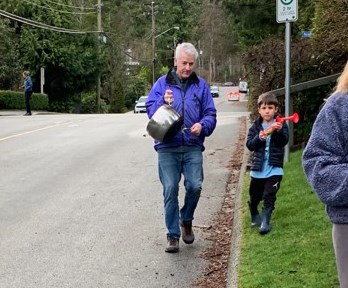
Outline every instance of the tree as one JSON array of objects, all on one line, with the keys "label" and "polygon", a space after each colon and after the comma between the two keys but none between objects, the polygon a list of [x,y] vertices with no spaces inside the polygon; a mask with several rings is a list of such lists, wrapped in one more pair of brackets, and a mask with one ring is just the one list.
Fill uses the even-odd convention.
[{"label": "tree", "polygon": [[318,69],[322,76],[328,75],[341,72],[347,60],[348,52],[348,36],[346,32],[348,29],[348,2],[336,0],[330,1],[324,1],[320,0],[315,3],[315,15],[313,22],[314,45],[316,46],[316,53],[314,54],[318,63]]},{"label": "tree", "polygon": [[[73,34],[56,32],[49,29],[44,29],[36,27],[17,21],[11,21],[19,38],[19,45],[20,59],[22,63],[22,67],[26,67],[31,70],[34,77],[38,78],[39,72],[41,67],[45,67],[45,91],[49,96],[50,101],[61,101],[74,102],[79,93],[86,89],[89,89],[95,86],[95,80],[102,64],[98,62],[96,44],[97,40],[94,34]],[[33,0],[29,2],[8,1],[6,6],[7,11],[21,17],[51,26],[64,28],[70,30],[78,30],[79,23],[70,7],[71,2],[61,0],[53,2],[49,2],[50,7],[45,1],[37,0]]]},{"label": "tree", "polygon": [[18,46],[18,39],[14,34],[14,29],[9,26],[9,20],[0,18],[0,33],[1,37],[0,46],[0,89],[5,89],[18,88],[18,84],[19,78],[21,74],[21,67],[20,65],[18,49],[16,49]]},{"label": "tree", "polygon": [[[229,35],[228,26],[228,18],[222,6],[219,1],[213,1],[205,0],[202,6],[202,11],[200,19],[196,29],[194,32],[194,36],[198,43],[198,48],[201,53],[198,65],[199,74],[203,75],[208,81],[209,83],[218,82],[224,82],[228,79],[230,79],[234,76],[230,68],[232,64],[230,60],[235,51],[235,43],[233,35]],[[239,63],[233,63],[239,66]],[[239,74],[239,68],[238,73],[235,79]]]},{"label": "tree", "polygon": [[250,47],[254,45],[260,44],[266,39],[270,37],[280,37],[282,29],[281,26],[276,24],[276,1],[260,0],[224,0],[223,3],[226,8],[231,19],[231,23],[230,30],[236,37],[241,51],[245,51]]}]

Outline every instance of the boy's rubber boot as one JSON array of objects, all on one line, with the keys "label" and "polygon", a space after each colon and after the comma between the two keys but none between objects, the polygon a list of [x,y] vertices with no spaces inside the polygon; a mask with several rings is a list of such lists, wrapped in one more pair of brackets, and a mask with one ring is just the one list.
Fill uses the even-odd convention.
[{"label": "boy's rubber boot", "polygon": [[251,227],[255,227],[260,226],[261,222],[261,218],[259,213],[257,209],[256,207],[256,209],[251,207],[251,204],[249,200],[248,203],[251,216]]},{"label": "boy's rubber boot", "polygon": [[271,231],[270,222],[272,211],[273,209],[269,207],[265,208],[265,207],[262,208],[261,225],[259,229],[259,233],[262,235],[269,233]]}]

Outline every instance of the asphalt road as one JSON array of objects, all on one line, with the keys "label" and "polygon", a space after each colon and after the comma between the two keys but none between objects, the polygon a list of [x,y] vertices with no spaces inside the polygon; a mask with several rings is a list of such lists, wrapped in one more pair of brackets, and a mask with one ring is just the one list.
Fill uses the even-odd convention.
[{"label": "asphalt road", "polygon": [[223,90],[221,96],[215,100],[218,111],[218,125],[213,135],[206,140],[205,163],[205,179],[202,195],[194,222],[197,241],[192,246],[180,242],[180,253],[168,254],[164,252],[166,243],[161,188],[157,173],[157,156],[153,148],[152,138],[147,135],[145,128],[148,121],[145,114],[80,115],[35,113],[30,117],[24,117],[21,112],[0,111],[0,151],[1,155],[0,176],[0,288],[61,288],[65,287],[80,288],[189,287],[192,282],[200,276],[206,264],[198,255],[210,244],[202,236],[201,227],[209,226],[220,208],[225,192],[228,174],[227,165],[233,152],[234,144],[238,138],[240,117],[247,116],[245,102],[227,102]]}]

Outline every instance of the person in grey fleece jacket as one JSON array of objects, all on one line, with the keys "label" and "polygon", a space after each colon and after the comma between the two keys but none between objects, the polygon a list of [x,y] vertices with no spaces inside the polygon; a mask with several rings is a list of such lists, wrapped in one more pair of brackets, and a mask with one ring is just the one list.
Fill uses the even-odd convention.
[{"label": "person in grey fleece jacket", "polygon": [[304,150],[302,158],[302,163],[305,174],[311,186],[319,198],[326,206],[327,213],[330,219],[333,224],[332,235],[333,244],[335,252],[338,275],[341,288],[348,288],[348,61],[343,72],[339,78],[335,92],[329,97],[315,120],[309,140]]}]

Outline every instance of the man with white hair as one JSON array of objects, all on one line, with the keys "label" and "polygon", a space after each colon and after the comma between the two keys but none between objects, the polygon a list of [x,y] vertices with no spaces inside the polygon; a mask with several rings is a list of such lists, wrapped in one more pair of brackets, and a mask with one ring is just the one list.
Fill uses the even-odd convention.
[{"label": "man with white hair", "polygon": [[[153,86],[149,94],[146,104],[148,117],[152,117],[159,107],[167,103],[179,113],[183,121],[183,128],[176,132],[170,139],[166,139],[162,142],[155,140],[154,147],[158,154],[158,165],[159,177],[163,187],[165,222],[167,229],[167,246],[164,252],[173,253],[179,252],[179,240],[181,236],[185,244],[192,244],[195,238],[192,228],[192,223],[201,192],[203,180],[203,154],[205,137],[210,136],[216,127],[216,108],[207,82],[195,73],[194,69],[198,56],[196,48],[190,43],[183,43],[178,45],[175,52],[174,67],[165,75],[159,78]],[[179,184],[182,174],[184,178],[185,194],[184,202],[180,209],[179,200],[178,202]]]}]

